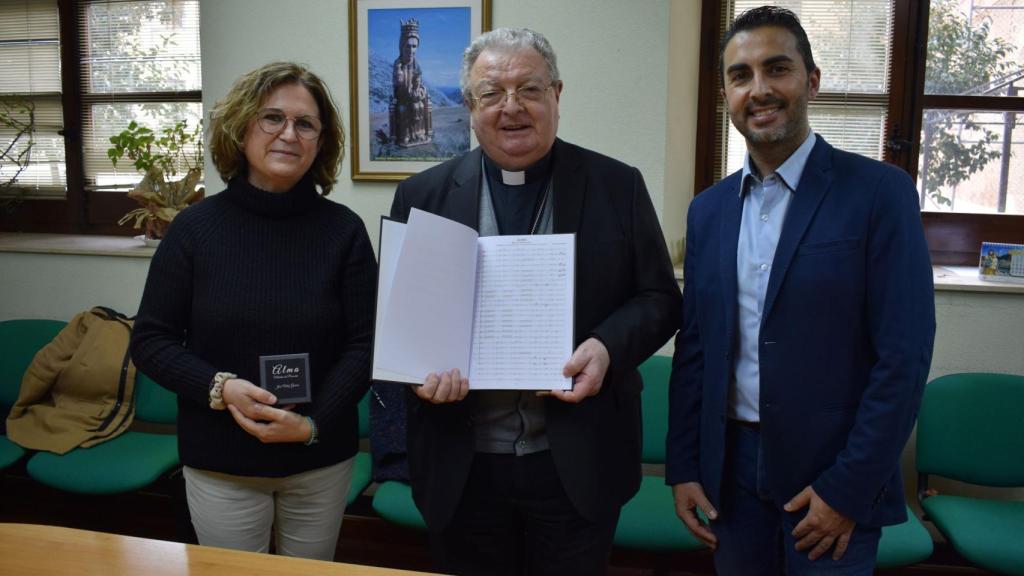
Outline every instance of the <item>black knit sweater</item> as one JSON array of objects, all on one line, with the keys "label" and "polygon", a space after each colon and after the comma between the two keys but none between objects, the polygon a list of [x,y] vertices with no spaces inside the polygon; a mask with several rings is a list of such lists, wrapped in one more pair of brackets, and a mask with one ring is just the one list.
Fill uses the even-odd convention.
[{"label": "black knit sweater", "polygon": [[[353,456],[358,448],[357,403],[369,385],[376,264],[366,230],[360,218],[348,208],[320,197],[308,175],[288,193],[270,193],[254,188],[242,178],[233,179],[226,190],[183,211],[174,220],[152,260],[131,343],[131,354],[139,370],[178,395],[178,436],[181,461],[190,467],[238,475],[279,477],[334,464]],[[236,424],[229,412],[209,408],[209,387],[215,372],[230,372],[259,385],[259,355],[309,353],[312,403],[298,406],[294,411],[313,417],[319,427],[319,443],[308,447],[301,443],[263,444]]]}]

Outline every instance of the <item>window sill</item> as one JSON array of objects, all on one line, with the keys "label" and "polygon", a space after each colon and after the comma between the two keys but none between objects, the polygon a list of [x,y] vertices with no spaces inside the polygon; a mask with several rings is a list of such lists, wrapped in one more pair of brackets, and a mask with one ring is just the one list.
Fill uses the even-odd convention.
[{"label": "window sill", "polygon": [[0,252],[113,256],[151,258],[156,248],[143,245],[141,240],[129,237],[34,233],[6,233],[0,233]]},{"label": "window sill", "polygon": [[978,279],[978,266],[933,266],[935,287],[937,291],[941,290],[1017,294],[1024,294],[1024,283],[1017,283],[986,281]]},{"label": "window sill", "polygon": [[[982,292],[987,293],[1024,294],[1024,284],[983,281],[978,278],[978,267],[962,266],[933,266],[933,279],[936,291]],[[677,265],[674,269],[676,279],[682,288],[683,282],[683,268]]]},{"label": "window sill", "polygon": [[[129,237],[31,233],[0,233],[0,252],[113,256],[151,258],[156,248],[143,245],[139,239]],[[1024,284],[991,282],[983,281],[978,278],[976,268],[963,266],[934,266],[933,271],[936,291],[951,291],[1024,294]],[[683,271],[681,266],[674,269],[677,280],[682,287]]]}]

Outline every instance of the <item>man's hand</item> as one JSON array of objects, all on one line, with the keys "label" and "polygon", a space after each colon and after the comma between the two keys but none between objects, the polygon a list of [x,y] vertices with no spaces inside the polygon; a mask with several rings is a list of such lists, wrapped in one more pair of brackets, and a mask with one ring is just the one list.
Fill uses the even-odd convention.
[{"label": "man's hand", "polygon": [[563,368],[563,375],[567,377],[575,377],[575,382],[572,390],[556,390],[549,392],[552,396],[566,402],[577,403],[600,392],[610,361],[608,351],[602,342],[595,338],[589,338],[577,348]]},{"label": "man's hand", "polygon": [[695,512],[698,507],[708,519],[713,520],[717,518],[717,512],[707,499],[701,484],[697,482],[688,482],[674,485],[672,487],[676,513],[690,532],[702,542],[713,550],[717,548],[717,539],[708,526],[702,522]]},{"label": "man's hand", "polygon": [[428,375],[424,384],[412,387],[415,393],[420,399],[436,404],[449,403],[463,400],[467,396],[469,389],[469,379],[461,377],[459,369],[454,369],[440,374],[432,373]]},{"label": "man's hand", "polygon": [[825,554],[828,550],[834,547],[832,558],[837,561],[844,555],[856,522],[836,511],[817,495],[812,486],[808,486],[783,506],[787,512],[793,512],[809,506],[807,514],[795,527],[792,534],[797,540],[795,547],[796,551],[811,550],[807,557],[813,561]]},{"label": "man's hand", "polygon": [[259,421],[248,417],[235,404],[228,404],[228,409],[235,420],[244,430],[264,443],[297,442],[304,442],[308,441],[312,432],[309,422],[306,418],[291,411],[264,405],[258,405]]}]

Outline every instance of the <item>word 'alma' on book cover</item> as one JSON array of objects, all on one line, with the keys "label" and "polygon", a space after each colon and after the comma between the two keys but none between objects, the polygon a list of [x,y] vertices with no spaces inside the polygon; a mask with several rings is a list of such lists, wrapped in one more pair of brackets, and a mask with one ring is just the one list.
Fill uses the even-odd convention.
[{"label": "word 'alma' on book cover", "polygon": [[427,375],[457,368],[469,379],[471,389],[538,390],[571,390],[573,379],[562,375],[562,369],[572,354],[574,341],[575,235],[567,234],[480,237],[471,227],[413,208],[407,224],[382,217],[379,250],[379,271],[372,379],[422,385]]}]

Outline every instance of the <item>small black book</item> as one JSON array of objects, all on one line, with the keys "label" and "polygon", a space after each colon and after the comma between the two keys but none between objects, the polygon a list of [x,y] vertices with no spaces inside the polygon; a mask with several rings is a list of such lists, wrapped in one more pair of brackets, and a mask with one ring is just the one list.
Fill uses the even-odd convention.
[{"label": "small black book", "polygon": [[294,404],[311,402],[311,393],[308,352],[299,354],[267,355],[260,356],[260,369],[261,379],[260,386],[274,394],[278,400],[278,404]]}]

